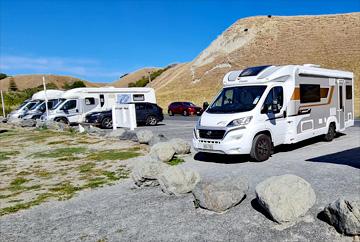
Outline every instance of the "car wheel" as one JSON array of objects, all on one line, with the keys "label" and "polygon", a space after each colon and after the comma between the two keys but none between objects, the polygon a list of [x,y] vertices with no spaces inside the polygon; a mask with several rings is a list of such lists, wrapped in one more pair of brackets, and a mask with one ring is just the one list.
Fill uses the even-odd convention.
[{"label": "car wheel", "polygon": [[183,112],[183,116],[188,116],[189,114],[187,110],[184,110]]},{"label": "car wheel", "polygon": [[170,110],[168,110],[168,112],[169,116],[173,116],[174,115],[172,111]]},{"label": "car wheel", "polygon": [[329,142],[333,140],[336,134],[336,128],[335,123],[330,123],[328,131],[325,135],[324,138],[324,140]]},{"label": "car wheel", "polygon": [[146,125],[150,126],[154,126],[158,123],[158,119],[154,116],[148,116],[146,120]]},{"label": "car wheel", "polygon": [[106,117],[102,120],[101,125],[101,127],[105,129],[111,129],[113,126],[112,119],[108,117]]},{"label": "car wheel", "polygon": [[267,160],[270,156],[272,152],[272,144],[271,139],[268,135],[264,134],[259,134],[254,138],[251,151],[250,154],[251,158],[255,160],[256,161],[263,161]]},{"label": "car wheel", "polygon": [[65,124],[69,124],[68,120],[67,119],[63,117],[60,117],[53,120],[56,122],[57,122]]}]

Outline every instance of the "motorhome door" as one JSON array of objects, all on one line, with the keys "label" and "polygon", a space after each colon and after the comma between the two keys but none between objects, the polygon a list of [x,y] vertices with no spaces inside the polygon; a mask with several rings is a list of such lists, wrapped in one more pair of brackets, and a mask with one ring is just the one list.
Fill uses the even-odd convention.
[{"label": "motorhome door", "polygon": [[344,80],[338,80],[336,81],[337,89],[337,117],[339,124],[339,129],[342,130],[345,128],[345,107],[344,109],[345,101],[345,84]]},{"label": "motorhome door", "polygon": [[80,115],[79,108],[79,100],[75,99],[71,99],[73,100],[67,100],[64,104],[61,109],[62,110],[69,121],[71,123],[78,122],[79,116]]}]

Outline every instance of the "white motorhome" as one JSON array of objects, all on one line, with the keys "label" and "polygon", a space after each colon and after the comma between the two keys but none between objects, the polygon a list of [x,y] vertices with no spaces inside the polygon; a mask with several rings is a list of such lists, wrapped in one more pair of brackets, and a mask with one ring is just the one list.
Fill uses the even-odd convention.
[{"label": "white motorhome", "polygon": [[273,147],[282,144],[291,144],[320,135],[324,135],[325,140],[330,141],[334,138],[335,134],[354,124],[354,78],[353,73],[344,71],[325,69],[316,65],[307,64],[303,65],[267,66],[252,67],[239,71],[232,71],[226,74],[223,80],[224,87],[212,103],[203,114],[195,127],[193,141],[194,148],[198,151],[209,153],[236,154],[250,154],[253,159],[260,161],[267,160],[272,153]]},{"label": "white motorhome", "polygon": [[[45,105],[44,100],[45,102],[45,91],[40,91],[36,93],[35,93],[30,100],[27,100],[23,103],[15,110],[10,113],[7,117],[8,119],[17,118],[22,118],[29,114],[30,111],[36,111],[37,113],[41,110],[38,109],[40,104],[44,103],[43,106]],[[48,103],[52,104],[56,104],[60,97],[63,95],[64,91],[58,90],[52,90],[50,89],[46,91],[46,97],[48,101]],[[35,112],[32,113],[35,114]]]},{"label": "white motorhome", "polygon": [[[104,87],[102,88],[78,88],[72,89],[64,93],[61,100],[49,113],[47,119],[67,123],[83,123],[87,113],[109,110],[117,103],[143,102],[156,103],[155,91],[151,88],[124,88]],[[46,118],[43,114],[42,119]]]}]

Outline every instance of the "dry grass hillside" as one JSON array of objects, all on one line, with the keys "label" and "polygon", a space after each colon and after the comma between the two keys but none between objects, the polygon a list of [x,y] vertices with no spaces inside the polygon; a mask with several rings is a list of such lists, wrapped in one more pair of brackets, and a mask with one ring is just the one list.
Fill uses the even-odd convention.
[{"label": "dry grass hillside", "polygon": [[100,84],[88,82],[88,81],[81,80],[81,79],[69,76],[53,75],[31,74],[33,75],[17,75],[12,77],[8,77],[4,79],[0,80],[0,87],[4,90],[8,90],[10,80],[13,79],[15,82],[19,90],[23,90],[23,89],[36,87],[40,85],[42,85],[42,77],[45,76],[46,82],[49,83],[54,83],[58,88],[62,88],[66,82],[70,84],[74,82],[75,81],[83,81],[87,87],[96,87],[100,86]]},{"label": "dry grass hillside", "polygon": [[148,76],[149,74],[149,73],[159,70],[160,68],[151,67],[149,68],[145,68],[137,70],[121,78],[120,79],[109,84],[108,84],[109,86],[120,87],[128,87],[128,84],[132,82],[133,84],[144,76]]},{"label": "dry grass hillside", "polygon": [[245,67],[267,64],[279,65],[284,64],[297,64],[310,63],[319,64],[324,67],[351,71],[355,73],[355,83],[356,115],[360,116],[360,92],[359,88],[360,70],[360,13],[314,16],[302,16],[286,17],[274,16],[270,17],[264,16],[241,19],[236,22],[215,39],[212,43],[191,62],[179,65],[166,71],[150,85],[157,90],[157,98],[160,105],[166,107],[169,102],[177,100],[188,100],[200,104],[205,101],[211,101],[212,97],[218,92],[222,85],[222,79],[225,73],[231,70],[241,69]]}]

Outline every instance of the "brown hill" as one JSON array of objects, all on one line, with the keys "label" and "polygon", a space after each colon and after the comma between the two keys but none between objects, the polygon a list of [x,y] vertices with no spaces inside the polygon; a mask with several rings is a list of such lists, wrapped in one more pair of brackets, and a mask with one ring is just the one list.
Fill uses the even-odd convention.
[{"label": "brown hill", "polygon": [[53,83],[60,89],[63,87],[66,82],[70,84],[74,82],[75,81],[83,81],[87,87],[95,87],[100,86],[100,84],[94,83],[89,82],[81,79],[69,76],[53,75],[32,74],[34,75],[17,75],[12,77],[8,77],[4,79],[0,80],[0,88],[7,91],[8,89],[10,80],[13,79],[15,82],[19,90],[23,90],[23,89],[36,87],[40,85],[42,85],[42,77],[45,76],[46,82],[47,83]]},{"label": "brown hill", "polygon": [[151,67],[148,68],[145,68],[137,70],[131,73],[130,73],[116,81],[112,82],[113,83],[108,84],[109,86],[120,87],[128,87],[128,84],[132,82],[133,84],[144,76],[148,77],[149,73],[159,70],[161,68]]},{"label": "brown hill", "polygon": [[166,71],[150,85],[157,90],[157,98],[160,105],[166,107],[171,101],[180,100],[188,100],[200,104],[205,101],[210,101],[222,86],[222,79],[225,73],[231,70],[242,69],[246,67],[267,64],[279,65],[284,64],[299,64],[310,63],[319,64],[324,67],[350,71],[355,73],[355,83],[356,115],[360,116],[360,92],[359,88],[360,68],[360,13],[352,13],[350,14],[282,17],[278,16],[267,17],[263,16],[240,19],[227,29],[191,62],[179,65]]}]

